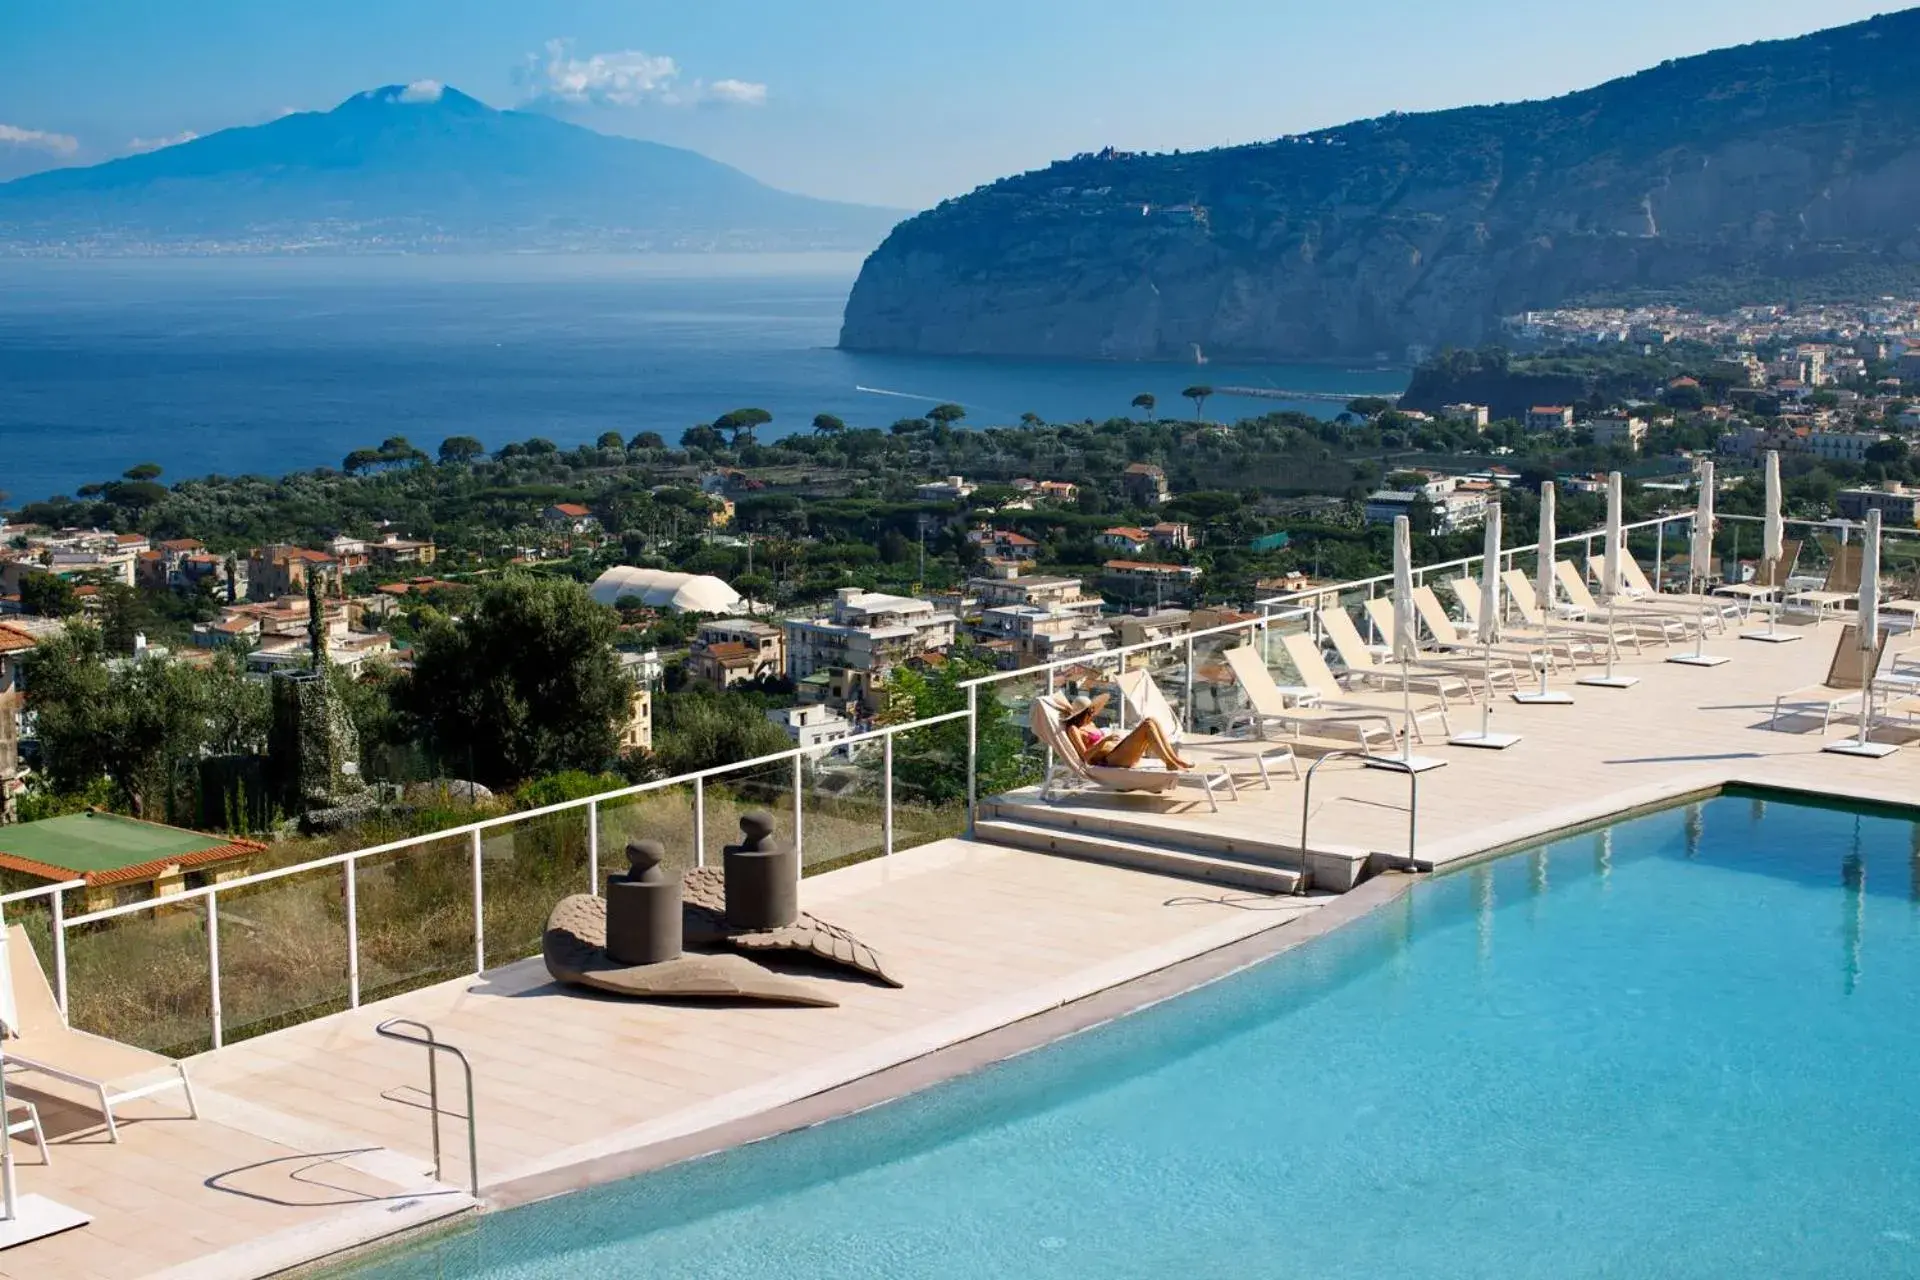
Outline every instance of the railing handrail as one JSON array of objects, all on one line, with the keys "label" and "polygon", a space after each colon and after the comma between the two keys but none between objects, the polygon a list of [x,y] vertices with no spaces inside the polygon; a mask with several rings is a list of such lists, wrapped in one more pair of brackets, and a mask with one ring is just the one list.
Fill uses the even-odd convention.
[{"label": "railing handrail", "polygon": [[1377,755],[1358,749],[1347,748],[1324,753],[1310,765],[1303,778],[1300,854],[1302,869],[1300,891],[1305,892],[1307,874],[1309,825],[1312,812],[1310,803],[1313,778],[1320,766],[1332,760],[1344,758],[1361,758],[1371,767],[1404,773],[1410,780],[1408,851],[1408,870],[1418,869],[1416,859],[1419,770],[1392,756]]},{"label": "railing handrail", "polygon": [[[459,826],[259,872],[166,895],[163,901],[170,906],[291,876],[321,870],[447,840],[467,839],[492,829],[659,790],[696,783],[723,774],[828,754],[898,734],[968,718],[969,711],[962,709],[892,726],[884,726],[826,744],[789,748],[784,751],[533,808],[500,815]],[[162,900],[152,898],[133,903],[121,904],[70,918],[66,923],[77,926],[151,909]]]},{"label": "railing handrail", "polygon": [[50,897],[70,890],[84,888],[87,882],[77,879],[68,881],[0,894],[0,907],[39,897]]},{"label": "railing handrail", "polygon": [[[469,1166],[471,1194],[477,1200],[480,1196],[477,1151],[477,1117],[472,1067],[464,1052],[452,1045],[439,1041],[431,1027],[415,1019],[395,1016],[376,1025],[376,1035],[421,1046],[428,1050],[429,1076],[429,1097],[432,1131],[432,1148],[435,1181],[442,1181],[442,1163],[439,1118],[442,1113],[438,1101],[436,1052],[450,1052],[461,1063],[465,1076],[467,1107],[466,1119],[469,1132]],[[408,1034],[395,1029],[403,1025],[418,1028],[425,1037]]]}]

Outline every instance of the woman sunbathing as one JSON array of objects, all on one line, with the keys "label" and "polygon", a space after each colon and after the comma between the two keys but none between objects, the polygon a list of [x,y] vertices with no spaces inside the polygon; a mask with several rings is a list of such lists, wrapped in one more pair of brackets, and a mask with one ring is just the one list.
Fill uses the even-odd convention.
[{"label": "woman sunbathing", "polygon": [[1157,721],[1147,718],[1123,735],[1097,727],[1091,721],[1110,699],[1104,693],[1091,701],[1083,698],[1075,702],[1061,719],[1068,738],[1088,765],[1115,768],[1131,768],[1150,755],[1172,769],[1185,771],[1194,767],[1178,755]]}]

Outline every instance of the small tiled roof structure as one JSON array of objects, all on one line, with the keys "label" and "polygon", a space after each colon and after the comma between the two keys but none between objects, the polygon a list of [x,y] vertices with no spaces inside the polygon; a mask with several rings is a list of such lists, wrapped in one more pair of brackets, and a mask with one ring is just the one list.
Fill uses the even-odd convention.
[{"label": "small tiled roof structure", "polygon": [[186,830],[94,810],[0,828],[0,869],[55,882],[83,880],[91,887],[152,880],[176,866],[184,870],[245,858],[266,851],[263,844]]},{"label": "small tiled roof structure", "polygon": [[756,650],[741,642],[726,641],[707,646],[706,653],[716,661],[725,666],[747,665],[755,661],[758,655]]},{"label": "small tiled roof structure", "polygon": [[37,642],[35,638],[28,633],[0,623],[0,653],[21,652],[34,648]]}]

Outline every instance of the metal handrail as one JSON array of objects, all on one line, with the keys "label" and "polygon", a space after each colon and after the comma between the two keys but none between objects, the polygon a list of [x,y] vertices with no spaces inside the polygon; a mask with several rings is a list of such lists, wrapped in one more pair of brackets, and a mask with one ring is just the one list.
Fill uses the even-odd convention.
[{"label": "metal handrail", "polygon": [[[374,1030],[382,1037],[422,1046],[428,1050],[429,1082],[429,1107],[432,1118],[432,1147],[435,1181],[442,1181],[442,1151],[440,1134],[436,1052],[452,1053],[462,1065],[465,1075],[469,1137],[470,1193],[478,1200],[480,1193],[477,1153],[477,1121],[472,1067],[465,1054],[457,1047],[438,1041],[431,1027],[419,1021],[408,1018],[392,1018],[379,1023]],[[413,1027],[424,1033],[424,1038],[394,1029],[403,1025]]]},{"label": "metal handrail", "polygon": [[1301,827],[1300,850],[1303,874],[1298,892],[1305,892],[1309,824],[1311,816],[1311,792],[1314,775],[1323,764],[1338,758],[1363,758],[1370,767],[1402,772],[1408,776],[1410,784],[1409,822],[1407,870],[1417,870],[1415,852],[1417,835],[1418,789],[1419,771],[1392,757],[1375,755],[1356,749],[1340,749],[1323,754],[1310,765],[1303,780],[1303,810]]}]

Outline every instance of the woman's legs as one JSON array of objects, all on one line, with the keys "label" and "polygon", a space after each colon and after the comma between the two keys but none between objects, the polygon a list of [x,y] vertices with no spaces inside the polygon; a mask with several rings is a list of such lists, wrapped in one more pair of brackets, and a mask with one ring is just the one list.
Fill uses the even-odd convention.
[{"label": "woman's legs", "polygon": [[1089,756],[1089,763],[1110,767],[1127,768],[1135,766],[1146,756],[1151,755],[1170,767],[1178,769],[1191,768],[1190,764],[1178,756],[1155,720],[1144,720],[1117,741],[1110,737],[1102,741]]}]

